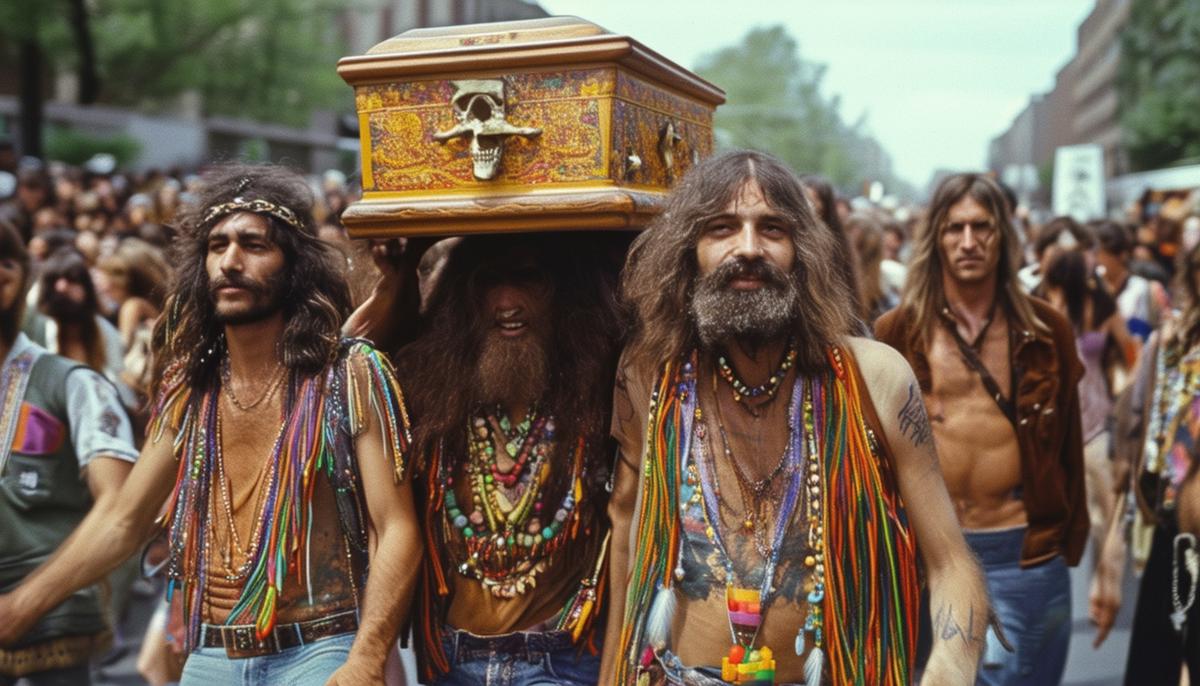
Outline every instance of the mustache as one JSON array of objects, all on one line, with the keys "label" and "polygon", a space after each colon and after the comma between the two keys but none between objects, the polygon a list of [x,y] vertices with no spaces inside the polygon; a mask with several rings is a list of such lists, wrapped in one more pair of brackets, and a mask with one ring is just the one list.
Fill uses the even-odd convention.
[{"label": "mustache", "polygon": [[761,258],[749,259],[740,256],[722,263],[704,279],[710,287],[726,287],[734,280],[742,278],[754,278],[762,281],[770,286],[778,288],[785,288],[789,276],[781,269]]},{"label": "mustache", "polygon": [[214,294],[219,289],[228,287],[239,288],[258,293],[265,293],[268,289],[267,284],[259,282],[239,274],[234,273],[223,275],[215,279],[210,283],[209,288],[210,294]]}]

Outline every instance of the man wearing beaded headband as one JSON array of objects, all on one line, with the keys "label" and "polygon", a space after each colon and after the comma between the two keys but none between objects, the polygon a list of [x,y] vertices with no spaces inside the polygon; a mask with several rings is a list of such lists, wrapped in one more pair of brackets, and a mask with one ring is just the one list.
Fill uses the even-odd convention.
[{"label": "man wearing beaded headband", "polygon": [[[437,684],[552,684],[583,686],[598,683],[598,645],[608,527],[604,516],[611,452],[605,433],[620,330],[614,287],[620,244],[608,236],[538,234],[466,237],[451,248],[429,295],[417,339],[399,352],[399,374],[414,416],[413,456],[418,469],[428,550],[414,627],[422,681]],[[414,283],[416,247],[409,242],[410,257],[393,285],[399,289]],[[412,311],[392,313],[392,321],[415,322],[416,302],[408,301]]]},{"label": "man wearing beaded headband", "polygon": [[113,504],[94,510],[56,557],[0,602],[0,644],[20,636],[33,618],[78,587],[91,583],[154,534],[156,513],[163,512],[170,548],[170,593],[182,595],[188,656],[181,681],[186,686],[217,683],[378,684],[412,593],[421,542],[402,456],[408,444],[407,416],[388,361],[364,342],[341,340],[338,329],[349,312],[349,293],[326,247],[317,239],[309,192],[302,178],[276,167],[228,167],[208,177],[198,213],[184,221],[175,261],[177,269],[166,312],[154,332],[159,373],[148,442],[139,461]]},{"label": "man wearing beaded headband", "polygon": [[979,671],[981,684],[1058,684],[1065,666],[1071,629],[1069,566],[1079,563],[1089,526],[1085,497],[1078,381],[1083,371],[1070,324],[1047,303],[1025,294],[1019,284],[1020,246],[1010,218],[1010,206],[998,184],[982,174],[958,174],[945,179],[933,193],[926,228],[917,238],[901,305],[876,322],[876,337],[900,351],[916,370],[923,395],[915,392],[908,410],[929,414],[943,472],[967,540],[983,565],[998,618],[1015,650],[1005,650],[995,632],[988,634],[986,654]]},{"label": "man wearing beaded headband", "polygon": [[959,532],[938,468],[924,413],[903,413],[904,402],[917,390],[910,369],[893,350],[854,336],[853,311],[834,267],[835,236],[814,215],[796,176],[771,156],[738,150],[700,163],[673,191],[664,214],[631,247],[622,288],[638,319],[618,374],[612,426],[621,454],[611,503],[613,616],[607,635],[602,684],[908,684],[913,677],[919,596],[917,560],[922,562],[943,627],[924,678],[931,683],[971,683],[989,611],[982,580]]}]

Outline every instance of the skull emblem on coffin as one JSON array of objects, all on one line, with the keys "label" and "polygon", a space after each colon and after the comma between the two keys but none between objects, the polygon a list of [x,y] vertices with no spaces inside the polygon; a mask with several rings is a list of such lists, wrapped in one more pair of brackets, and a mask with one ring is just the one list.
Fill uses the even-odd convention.
[{"label": "skull emblem on coffin", "polygon": [[451,104],[458,124],[449,130],[435,133],[433,138],[442,143],[461,136],[469,136],[474,178],[481,180],[494,179],[498,173],[507,137],[515,135],[530,137],[542,133],[539,128],[513,126],[505,120],[505,96],[503,79],[451,81],[456,90]]}]

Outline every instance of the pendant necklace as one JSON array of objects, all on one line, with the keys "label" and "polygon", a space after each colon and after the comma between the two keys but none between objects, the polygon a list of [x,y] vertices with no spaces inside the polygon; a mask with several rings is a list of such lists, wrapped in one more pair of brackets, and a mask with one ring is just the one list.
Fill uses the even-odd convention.
[{"label": "pendant necklace", "polygon": [[[765,613],[773,599],[775,573],[789,525],[803,490],[808,496],[809,541],[815,552],[804,561],[814,572],[814,583],[807,598],[809,607],[804,627],[797,635],[795,648],[798,655],[804,653],[806,632],[813,635],[814,643],[808,662],[823,665],[823,626],[821,604],[824,598],[824,564],[822,539],[820,535],[822,482],[819,453],[814,433],[812,389],[801,379],[797,378],[789,413],[789,442],[784,461],[784,469],[789,475],[788,484],[776,516],[772,539],[759,588],[744,588],[736,582],[736,575],[720,525],[717,474],[704,454],[706,432],[702,412],[697,404],[695,411],[696,446],[702,455],[695,462],[700,477],[701,509],[705,523],[705,536],[722,558],[726,574],[726,607],[732,645],[727,655],[722,658],[722,680],[733,684],[774,683],[775,667],[774,652],[768,646],[754,647]],[[815,679],[809,679],[809,686],[817,686],[820,681],[819,665]]]}]

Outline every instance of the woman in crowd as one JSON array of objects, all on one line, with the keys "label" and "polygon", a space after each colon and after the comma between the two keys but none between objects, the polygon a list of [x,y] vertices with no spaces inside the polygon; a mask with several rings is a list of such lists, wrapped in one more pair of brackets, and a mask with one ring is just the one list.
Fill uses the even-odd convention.
[{"label": "woman in crowd", "polygon": [[1109,445],[1108,418],[1113,408],[1114,392],[1105,361],[1112,358],[1109,352],[1115,350],[1127,368],[1132,368],[1138,345],[1130,334],[1113,297],[1090,271],[1086,255],[1078,249],[1057,251],[1046,267],[1041,286],[1041,293],[1070,320],[1076,333],[1077,351],[1086,371],[1079,383],[1089,515],[1094,552],[1099,550],[1106,524],[1113,510],[1113,481]]}]

